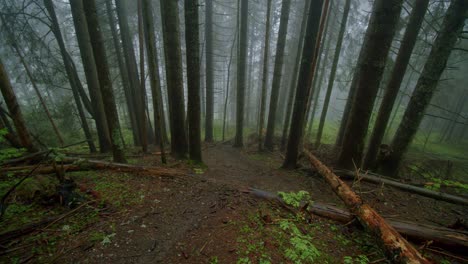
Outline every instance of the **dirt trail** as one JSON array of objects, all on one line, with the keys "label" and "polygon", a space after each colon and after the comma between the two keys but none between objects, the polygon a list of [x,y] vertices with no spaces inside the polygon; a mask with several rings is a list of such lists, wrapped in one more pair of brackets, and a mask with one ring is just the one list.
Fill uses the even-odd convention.
[{"label": "dirt trail", "polygon": [[[65,242],[61,245],[69,249],[57,261],[89,263],[207,263],[211,255],[220,255],[223,263],[235,263],[237,258],[235,253],[237,232],[233,225],[226,225],[234,221],[245,221],[247,212],[255,212],[258,208],[258,200],[239,191],[247,187],[254,187],[272,192],[308,190],[313,200],[340,205],[341,203],[324,181],[307,168],[290,171],[280,169],[282,157],[278,153],[261,154],[233,148],[229,145],[218,144],[207,148],[204,152],[204,158],[207,168],[202,174],[190,173],[186,176],[175,178],[140,177],[136,174],[133,184],[137,185],[144,198],[141,204],[127,209],[125,213],[103,221],[92,228]],[[461,214],[466,214],[466,209],[458,207],[453,210],[448,209],[442,210],[448,204],[421,197],[412,195],[388,188],[362,184],[363,197],[385,215],[397,215],[401,218],[434,223],[434,219],[443,219],[447,222],[452,222]],[[89,238],[95,230],[107,234],[114,234],[109,245],[99,243],[89,244]],[[335,243],[333,239],[329,239],[329,243]]]}]

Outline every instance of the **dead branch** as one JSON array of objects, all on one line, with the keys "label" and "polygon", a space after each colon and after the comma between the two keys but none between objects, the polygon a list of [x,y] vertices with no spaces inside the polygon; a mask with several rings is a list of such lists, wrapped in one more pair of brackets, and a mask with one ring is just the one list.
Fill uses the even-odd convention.
[{"label": "dead branch", "polygon": [[[449,194],[438,192],[423,188],[407,184],[402,183],[394,180],[389,179],[377,174],[371,174],[369,173],[365,174],[359,173],[359,178],[368,182],[380,184],[384,183],[383,184],[394,187],[401,190],[409,192],[414,193],[427,197],[451,203],[463,205],[468,205],[468,199],[461,197]],[[338,174],[338,175],[342,175],[347,177],[356,178],[356,176],[354,172],[347,170],[335,170],[334,172]]]}]

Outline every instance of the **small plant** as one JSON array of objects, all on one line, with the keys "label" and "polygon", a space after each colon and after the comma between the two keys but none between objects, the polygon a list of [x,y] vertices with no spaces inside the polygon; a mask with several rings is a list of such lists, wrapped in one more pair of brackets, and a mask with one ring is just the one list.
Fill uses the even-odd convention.
[{"label": "small plant", "polygon": [[292,206],[296,208],[300,206],[301,201],[308,200],[310,200],[310,194],[306,191],[300,191],[296,193],[294,192],[285,193],[287,192],[279,192],[278,195],[283,199],[285,203]]},{"label": "small plant", "polygon": [[214,256],[210,258],[210,264],[218,264],[219,263],[218,258],[217,256]]},{"label": "small plant", "polygon": [[346,264],[368,264],[370,262],[367,256],[365,255],[358,255],[358,256],[354,258],[350,256],[345,256],[343,259],[343,263]]}]

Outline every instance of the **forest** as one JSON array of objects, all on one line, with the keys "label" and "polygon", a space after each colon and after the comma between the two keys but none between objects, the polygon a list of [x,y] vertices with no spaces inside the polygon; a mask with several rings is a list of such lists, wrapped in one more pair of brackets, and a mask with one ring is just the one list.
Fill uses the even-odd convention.
[{"label": "forest", "polygon": [[368,264],[373,263],[468,263],[468,24],[468,0],[0,0],[0,263],[235,263],[239,264],[312,263]]}]

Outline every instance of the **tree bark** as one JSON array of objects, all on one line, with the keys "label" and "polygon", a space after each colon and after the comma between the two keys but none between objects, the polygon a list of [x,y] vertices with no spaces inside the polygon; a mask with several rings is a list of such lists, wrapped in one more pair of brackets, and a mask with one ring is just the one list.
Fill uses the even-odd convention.
[{"label": "tree bark", "polygon": [[460,33],[463,29],[468,7],[468,2],[463,0],[453,0],[446,13],[442,26],[432,47],[431,51],[411,97],[406,110],[391,145],[393,151],[391,155],[384,165],[383,169],[386,174],[395,176],[397,172],[402,159],[416,133],[424,115],[424,113],[434,93],[442,73],[446,67],[447,61]]},{"label": "tree bark", "polygon": [[291,0],[284,0],[282,2],[280,24],[278,35],[273,76],[271,93],[270,100],[266,134],[265,137],[265,148],[271,151],[275,150],[274,149],[274,136],[276,120],[276,115],[279,97],[279,93],[282,75],[283,62],[284,58],[284,53],[286,38],[290,12]]},{"label": "tree bark", "polygon": [[222,137],[222,141],[224,141],[225,140],[226,126],[227,110],[229,97],[230,86],[231,76],[231,68],[234,54],[234,50],[236,43],[236,42],[238,35],[238,28],[236,24],[236,26],[235,35],[231,47],[230,54],[227,71],[226,91],[225,96],[224,106],[223,115],[223,120]]},{"label": "tree bark", "polygon": [[414,4],[411,12],[410,19],[405,32],[391,75],[390,79],[385,89],[385,93],[375,122],[371,137],[370,137],[368,149],[363,161],[363,169],[374,168],[378,150],[383,138],[397,95],[405,74],[414,47],[430,0],[417,0]]},{"label": "tree bark", "polygon": [[[80,0],[78,1],[70,1],[71,10],[72,14],[77,38],[86,78],[91,101],[95,115],[96,128],[98,133],[99,144],[101,153],[107,152],[111,150],[111,140],[104,108],[103,97],[101,94],[101,88],[100,86],[94,57],[88,31],[88,27],[86,23],[86,19],[84,15],[83,2]],[[57,38],[58,41],[63,43],[63,40],[60,34],[60,38]]]},{"label": "tree bark", "polygon": [[162,154],[161,159],[163,163],[166,163],[165,150],[165,141],[164,137],[165,133],[165,125],[162,102],[162,97],[160,83],[159,66],[157,54],[156,40],[155,33],[151,0],[143,0],[143,21],[145,29],[146,46],[151,88],[153,105],[154,123],[156,141],[159,145]]},{"label": "tree bark", "polygon": [[353,83],[356,83],[356,93],[352,105],[350,114],[348,118],[342,145],[341,151],[338,158],[338,163],[342,168],[350,169],[360,165],[369,123],[379,85],[382,78],[389,51],[396,29],[403,3],[403,0],[377,0],[374,4],[373,9],[364,41],[358,60],[360,62],[353,78]]},{"label": "tree bark", "polygon": [[286,107],[285,120],[283,126],[282,136],[281,141],[280,150],[284,150],[286,146],[288,134],[288,130],[291,120],[291,116],[295,94],[298,77],[299,68],[301,63],[301,58],[304,40],[304,33],[306,29],[307,17],[307,13],[309,9],[310,2],[305,2],[302,19],[300,33],[298,37],[298,40],[295,60],[294,64],[294,68],[292,72],[292,77],[290,82],[289,87],[288,101]]},{"label": "tree bark", "polygon": [[205,83],[206,87],[206,102],[205,141],[208,142],[213,142],[213,128],[214,106],[214,80],[213,75],[214,71],[213,64],[213,0],[206,0],[205,3],[205,57],[206,65],[205,69],[206,81]]},{"label": "tree bark", "polygon": [[37,152],[37,149],[32,142],[32,138],[26,125],[20,108],[15,94],[11,85],[11,83],[5,69],[2,61],[0,59],[0,89],[1,91],[14,125],[20,142],[22,146],[32,153]]},{"label": "tree bark", "polygon": [[312,47],[316,47],[319,33],[320,21],[325,0],[319,0],[311,3],[307,20],[307,26],[304,41],[301,63],[296,90],[296,93],[292,117],[293,122],[291,122],[290,131],[288,139],[286,155],[283,165],[284,168],[296,168],[300,142],[304,132],[303,130],[305,121],[305,116],[308,99],[311,92],[310,85],[313,78],[314,59],[318,52],[316,48],[310,48]]},{"label": "tree bark", "polygon": [[372,208],[368,204],[364,203],[358,195],[351,190],[351,188],[338,178],[332,171],[306,150],[304,151],[310,162],[325,179],[340,198],[350,210],[355,215],[366,230],[373,234],[381,243],[388,259],[395,263],[431,263],[426,259],[410,244],[392,227]]},{"label": "tree bark", "polygon": [[233,146],[236,147],[243,147],[243,134],[245,102],[245,92],[246,82],[245,78],[247,50],[247,46],[248,38],[247,34],[248,28],[248,0],[240,0],[240,12],[238,17],[239,29],[239,55],[237,65],[237,84],[236,117],[236,133]]},{"label": "tree bark", "polygon": [[258,145],[258,150],[261,151],[263,150],[263,135],[265,115],[266,103],[267,90],[268,74],[268,59],[270,47],[270,28],[271,8],[272,0],[268,0],[267,4],[267,8],[265,32],[264,50],[263,59],[263,66],[261,90],[260,112],[259,116]]},{"label": "tree bark", "polygon": [[318,130],[315,143],[315,148],[319,148],[324,127],[326,119],[327,113],[335,79],[336,71],[338,67],[339,58],[346,28],[351,2],[351,0],[346,0],[344,8],[343,15],[338,35],[338,38],[336,46],[329,78],[328,80],[328,84],[323,106],[320,118]]},{"label": "tree bark", "polygon": [[137,144],[142,146],[143,150],[147,149],[148,140],[147,139],[146,120],[147,120],[145,108],[144,92],[139,79],[136,59],[128,22],[127,1],[115,0],[121,36],[123,49],[124,58],[127,70],[127,74],[129,82],[131,96],[134,108],[128,111],[134,111],[135,121],[132,128],[135,131],[133,136],[137,136],[136,140]]},{"label": "tree bark", "polygon": [[106,114],[109,133],[111,134],[111,138],[113,157],[114,162],[120,162],[125,163],[126,161],[123,150],[123,143],[120,134],[120,128],[119,119],[115,102],[110,76],[103,39],[102,36],[95,4],[95,0],[88,0],[84,6],[84,10],[89,31],[89,37],[90,37],[98,75],[104,105],[104,109]]},{"label": "tree bark", "polygon": [[166,71],[166,76],[169,107],[171,135],[171,154],[177,158],[186,158],[188,147],[185,123],[185,112],[183,86],[183,77],[182,60],[179,29],[178,5],[177,1],[169,0],[161,0],[161,12],[165,55]]},{"label": "tree bark", "polygon": [[[187,72],[188,105],[189,149],[189,155],[190,159],[198,163],[202,163],[201,143],[200,108],[200,59],[199,48],[200,44],[199,37],[198,0],[185,0],[185,9],[185,28],[186,50]],[[209,140],[210,133],[206,133],[206,140]],[[212,139],[212,132],[211,134],[211,141]],[[207,3],[212,1],[208,0]]]}]

